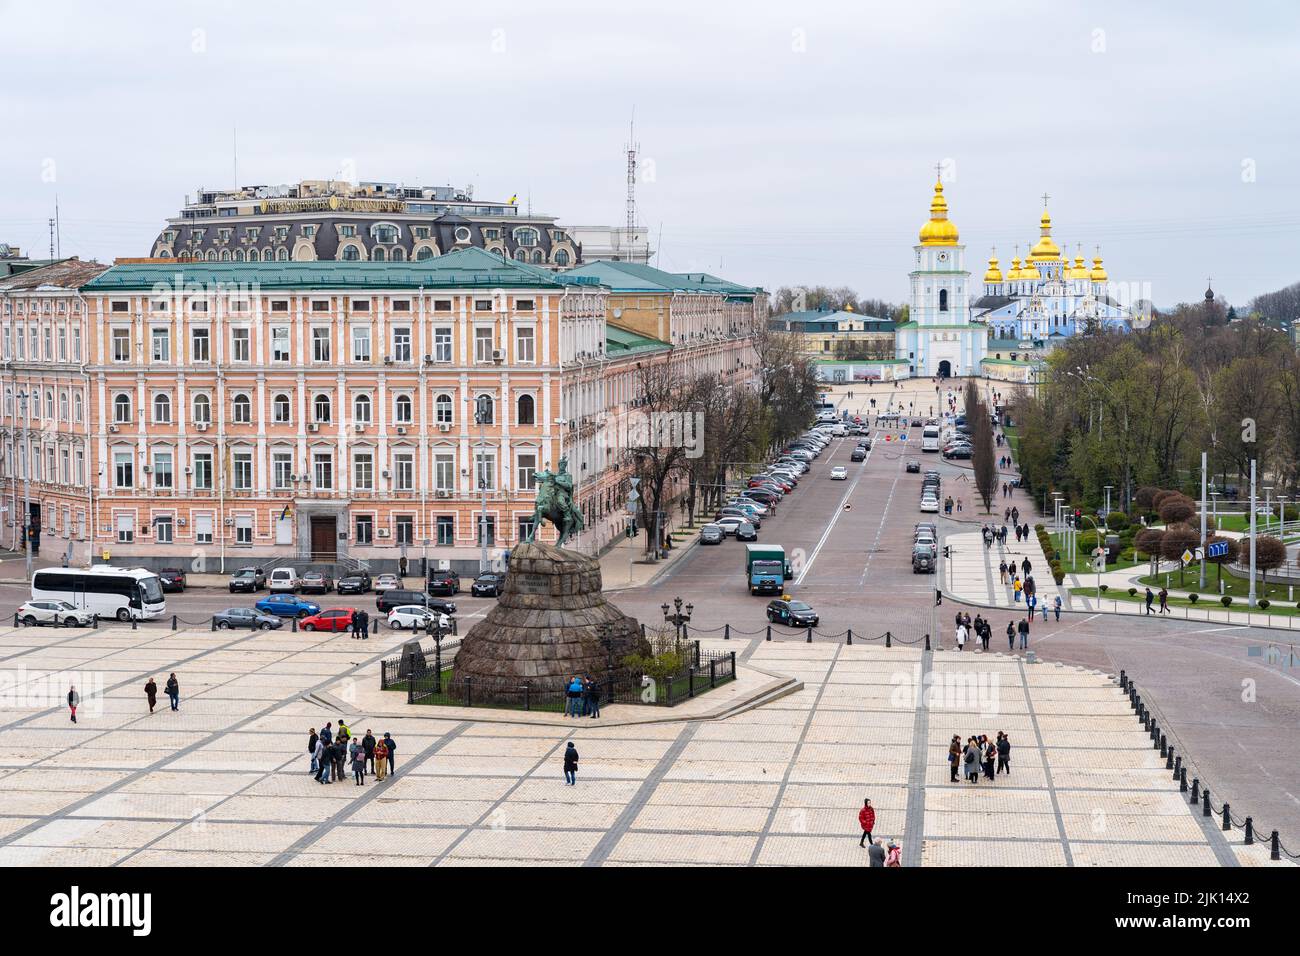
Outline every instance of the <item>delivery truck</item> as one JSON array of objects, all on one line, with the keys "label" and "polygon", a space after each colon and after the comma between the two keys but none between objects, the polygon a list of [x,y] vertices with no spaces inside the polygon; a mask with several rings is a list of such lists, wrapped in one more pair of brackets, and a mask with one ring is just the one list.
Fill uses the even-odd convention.
[{"label": "delivery truck", "polygon": [[780,594],[784,588],[784,581],[793,576],[783,546],[753,543],[746,545],[746,579],[751,594],[773,593]]}]

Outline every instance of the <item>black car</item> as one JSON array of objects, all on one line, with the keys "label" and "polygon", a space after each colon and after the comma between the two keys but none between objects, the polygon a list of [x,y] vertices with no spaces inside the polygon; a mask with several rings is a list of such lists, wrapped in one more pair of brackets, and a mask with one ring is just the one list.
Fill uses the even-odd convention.
[{"label": "black car", "polygon": [[770,602],[766,610],[767,617],[770,622],[802,627],[817,626],[820,616],[805,602],[794,600],[789,601],[778,599]]},{"label": "black car", "polygon": [[430,573],[427,583],[427,590],[430,595],[439,594],[456,594],[460,589],[459,575],[453,570],[437,570]]},{"label": "black car", "polygon": [[860,446],[851,453],[850,458],[850,462],[861,462],[865,460],[867,450]]},{"label": "black car", "polygon": [[243,628],[267,630],[282,628],[285,623],[281,617],[261,611],[255,608],[230,608],[225,610],[214,613],[212,617],[214,625],[217,629]]},{"label": "black car", "polygon": [[471,596],[498,597],[503,593],[505,584],[505,574],[489,573],[480,574],[471,585]]},{"label": "black car", "polygon": [[371,578],[366,572],[347,574],[338,580],[336,588],[338,594],[358,594],[367,593],[371,588]]},{"label": "black car", "polygon": [[915,460],[909,460],[906,465],[906,473],[920,473],[921,469],[920,462]]},{"label": "black car", "polygon": [[404,605],[415,605],[423,607],[452,616],[456,613],[456,606],[454,602],[434,598],[423,592],[399,588],[378,592],[376,600],[376,606],[379,611],[387,614],[392,608]]},{"label": "black car", "polygon": [[260,568],[252,567],[239,568],[232,573],[229,582],[229,593],[243,592],[256,593],[266,586],[266,579],[264,571]]},{"label": "black car", "polygon": [[186,578],[184,570],[177,568],[163,568],[158,575],[163,592],[184,592],[186,584]]},{"label": "black car", "polygon": [[973,455],[973,449],[968,445],[952,446],[944,450],[943,455],[945,459],[971,459]]},{"label": "black car", "polygon": [[778,496],[762,489],[748,489],[741,492],[741,497],[745,497],[759,502],[765,505],[772,506],[777,502]]}]

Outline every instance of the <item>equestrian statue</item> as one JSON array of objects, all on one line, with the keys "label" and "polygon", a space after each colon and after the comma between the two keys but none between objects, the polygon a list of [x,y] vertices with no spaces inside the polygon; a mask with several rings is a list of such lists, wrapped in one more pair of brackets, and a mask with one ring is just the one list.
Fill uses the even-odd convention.
[{"label": "equestrian statue", "polygon": [[559,461],[558,470],[553,473],[546,469],[536,472],[536,498],[532,532],[528,539],[530,543],[534,541],[537,533],[541,528],[543,519],[549,520],[557,529],[558,535],[556,546],[561,548],[565,542],[582,530],[584,526],[582,515],[573,502],[574,485],[573,476],[567,472],[567,459],[563,457]]}]

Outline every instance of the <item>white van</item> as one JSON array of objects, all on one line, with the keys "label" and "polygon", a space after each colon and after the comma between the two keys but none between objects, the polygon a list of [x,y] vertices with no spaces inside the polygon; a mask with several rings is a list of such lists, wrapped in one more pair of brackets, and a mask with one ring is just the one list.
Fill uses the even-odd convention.
[{"label": "white van", "polygon": [[299,581],[296,569],[289,567],[280,567],[272,570],[267,580],[270,592],[287,592],[292,593],[296,591],[299,585]]},{"label": "white van", "polygon": [[843,437],[847,435],[847,427],[842,423],[837,423],[832,428],[831,432],[834,437]]}]

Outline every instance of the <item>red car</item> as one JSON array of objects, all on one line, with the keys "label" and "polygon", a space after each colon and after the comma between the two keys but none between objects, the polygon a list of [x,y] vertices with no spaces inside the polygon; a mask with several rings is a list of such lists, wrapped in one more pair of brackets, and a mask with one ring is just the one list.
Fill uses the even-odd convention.
[{"label": "red car", "polygon": [[302,619],[299,623],[299,629],[307,631],[343,631],[351,629],[355,608],[335,608],[333,609],[323,610],[316,614]]}]

